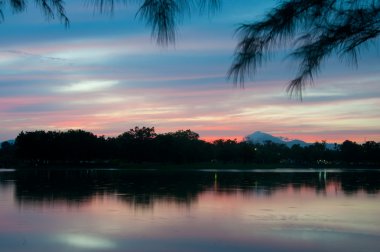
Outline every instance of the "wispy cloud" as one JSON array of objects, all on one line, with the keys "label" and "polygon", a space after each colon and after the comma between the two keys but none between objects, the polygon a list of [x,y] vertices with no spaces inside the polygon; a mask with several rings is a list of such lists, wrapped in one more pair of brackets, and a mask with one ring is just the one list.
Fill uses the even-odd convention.
[{"label": "wispy cloud", "polygon": [[109,88],[118,84],[119,82],[120,81],[106,80],[92,80],[90,81],[83,81],[75,83],[68,84],[57,88],[56,89],[57,92],[68,93],[79,93],[92,92],[96,92],[108,89]]},{"label": "wispy cloud", "polygon": [[3,52],[14,54],[15,54],[27,57],[36,57],[40,59],[46,60],[61,61],[67,61],[67,59],[58,57],[52,57],[36,54],[31,53],[19,50],[4,50]]}]

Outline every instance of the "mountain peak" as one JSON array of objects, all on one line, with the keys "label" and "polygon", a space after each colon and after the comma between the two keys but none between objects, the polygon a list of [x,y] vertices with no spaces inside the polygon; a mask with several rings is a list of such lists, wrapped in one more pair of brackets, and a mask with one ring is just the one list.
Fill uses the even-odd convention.
[{"label": "mountain peak", "polygon": [[289,147],[294,146],[292,145],[298,144],[303,147],[309,145],[309,143],[307,143],[301,140],[294,139],[290,139],[286,137],[276,137],[270,134],[260,131],[255,131],[255,132],[247,136],[246,139],[251,142],[254,143],[264,144],[264,143],[269,141],[274,143],[283,144],[287,145]]}]

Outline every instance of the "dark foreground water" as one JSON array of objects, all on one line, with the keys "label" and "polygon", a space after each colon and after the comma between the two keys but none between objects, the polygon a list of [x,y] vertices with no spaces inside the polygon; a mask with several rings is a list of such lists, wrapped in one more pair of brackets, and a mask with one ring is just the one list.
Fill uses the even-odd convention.
[{"label": "dark foreground water", "polygon": [[224,172],[212,170],[175,172],[142,171],[138,172],[113,170],[79,171],[54,171],[20,172],[0,170],[0,252],[34,251],[38,252],[83,251],[195,251],[267,252],[272,251],[326,251],[363,252],[380,251],[380,171],[347,171],[335,170],[304,170],[265,171],[232,171]]}]

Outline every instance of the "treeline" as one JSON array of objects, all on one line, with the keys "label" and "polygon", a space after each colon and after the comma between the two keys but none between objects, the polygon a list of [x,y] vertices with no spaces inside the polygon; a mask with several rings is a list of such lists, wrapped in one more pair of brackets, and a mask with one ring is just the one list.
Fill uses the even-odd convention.
[{"label": "treeline", "polygon": [[304,165],[361,165],[376,166],[380,164],[380,143],[370,141],[360,144],[347,140],[340,145],[336,144],[334,149],[328,148],[325,142],[317,142],[305,147],[294,145],[290,148],[285,145],[268,142],[261,144],[254,144],[248,141],[224,140],[220,139],[211,143],[199,139],[199,135],[191,130],[182,130],[160,134],[156,133],[154,127],[136,127],[116,137],[97,136],[90,132],[81,130],[55,131],[43,131],[21,132],[17,137],[14,144],[4,142],[0,151],[0,167],[8,167],[17,165],[32,166],[40,166],[74,164],[108,164],[115,165],[129,163],[173,163],[177,164],[194,163],[242,163]]}]

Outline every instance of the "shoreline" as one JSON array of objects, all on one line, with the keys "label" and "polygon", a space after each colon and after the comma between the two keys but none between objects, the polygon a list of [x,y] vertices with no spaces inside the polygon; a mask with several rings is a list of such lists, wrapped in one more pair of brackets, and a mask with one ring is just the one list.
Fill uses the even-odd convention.
[{"label": "shoreline", "polygon": [[174,171],[189,170],[212,171],[248,171],[263,170],[261,171],[270,170],[290,170],[294,171],[301,170],[305,171],[336,170],[373,170],[380,169],[380,165],[349,164],[331,165],[313,165],[309,164],[305,165],[285,164],[266,164],[244,163],[211,163],[177,164],[147,163],[139,164],[131,163],[127,164],[123,163],[119,164],[112,164],[108,163],[106,164],[97,163],[93,164],[69,164],[47,165],[41,165],[37,166],[29,165],[17,165],[9,167],[0,167],[0,170],[5,171],[10,171],[15,170],[19,171],[26,170],[24,171],[43,170],[118,170],[127,170],[146,171],[150,170],[159,171]]}]

